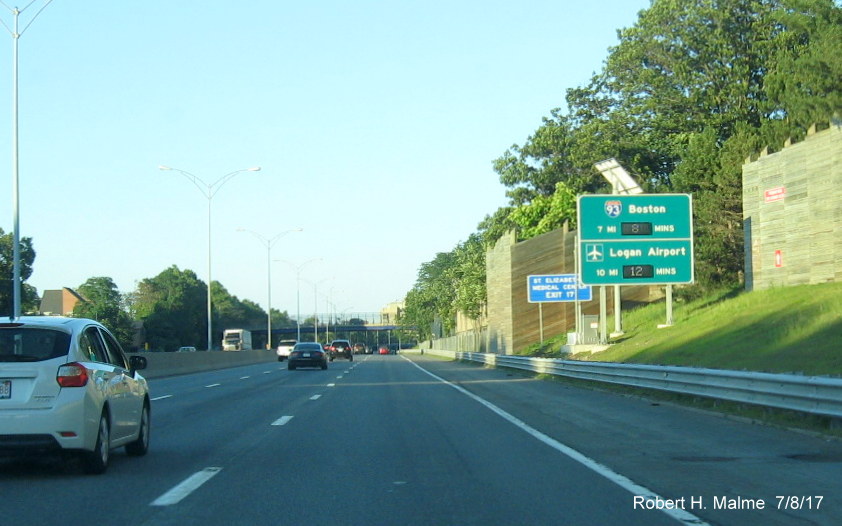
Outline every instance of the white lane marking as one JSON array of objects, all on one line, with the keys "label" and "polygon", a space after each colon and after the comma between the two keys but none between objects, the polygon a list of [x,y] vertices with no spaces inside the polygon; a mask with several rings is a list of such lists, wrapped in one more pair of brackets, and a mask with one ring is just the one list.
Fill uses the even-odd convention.
[{"label": "white lane marking", "polygon": [[322,396],[319,394],[317,394],[310,397],[310,400],[316,400],[320,398]]},{"label": "white lane marking", "polygon": [[273,372],[271,371],[264,371],[263,374],[270,374]]},{"label": "white lane marking", "polygon": [[204,387],[209,388],[215,387],[217,386],[221,386],[221,384],[220,383],[216,383],[214,384],[207,385]]},{"label": "white lane marking", "polygon": [[249,377],[251,376],[249,376],[244,376],[239,378],[242,380],[251,378]]},{"label": "white lane marking", "polygon": [[166,506],[176,504],[185,498],[219,472],[223,468],[217,467],[209,467],[192,475],[156,499],[149,505],[156,506]]},{"label": "white lane marking", "polygon": [[337,376],[336,375],[336,379],[341,379],[344,377],[341,375]]},{"label": "white lane marking", "polygon": [[336,384],[334,383],[331,383],[327,384],[327,387],[335,387]]},{"label": "white lane marking", "polygon": [[163,395],[161,396],[152,398],[151,400],[154,401],[160,400],[172,397],[174,395]]},{"label": "white lane marking", "polygon": [[[457,385],[446,380],[423,368],[408,358],[402,357],[426,374],[468,396],[535,438],[621,487],[635,496],[641,496],[647,500],[665,500],[662,496],[601,464],[574,449],[559,442],[525,423],[497,406]],[[660,510],[672,518],[687,524],[703,526],[710,526],[704,520],[682,509],[662,509]]]},{"label": "white lane marking", "polygon": [[283,416],[271,424],[273,426],[282,426],[288,423],[293,417],[294,416]]}]

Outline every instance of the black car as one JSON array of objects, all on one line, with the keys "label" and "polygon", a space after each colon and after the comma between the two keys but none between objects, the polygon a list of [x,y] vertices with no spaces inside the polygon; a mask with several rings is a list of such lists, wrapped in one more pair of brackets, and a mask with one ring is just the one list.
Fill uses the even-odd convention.
[{"label": "black car", "polygon": [[324,370],[328,368],[328,359],[327,354],[319,342],[300,342],[295,345],[289,355],[288,360],[288,370],[294,370],[299,367],[319,367]]},{"label": "black car", "polygon": [[330,356],[329,358],[331,362],[338,357],[341,357],[353,361],[353,347],[349,340],[333,340],[329,345],[328,349]]}]

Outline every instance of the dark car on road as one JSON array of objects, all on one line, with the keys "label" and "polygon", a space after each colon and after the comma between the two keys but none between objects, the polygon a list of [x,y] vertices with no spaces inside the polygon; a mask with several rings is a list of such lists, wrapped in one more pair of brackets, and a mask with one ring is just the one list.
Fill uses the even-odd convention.
[{"label": "dark car on road", "polygon": [[288,370],[294,370],[299,367],[319,367],[324,370],[328,368],[328,361],[327,354],[320,343],[316,342],[300,342],[295,345],[289,355],[288,360]]},{"label": "dark car on road", "polygon": [[341,357],[353,361],[353,347],[349,340],[338,339],[331,342],[328,348],[330,361],[332,361],[338,357]]}]

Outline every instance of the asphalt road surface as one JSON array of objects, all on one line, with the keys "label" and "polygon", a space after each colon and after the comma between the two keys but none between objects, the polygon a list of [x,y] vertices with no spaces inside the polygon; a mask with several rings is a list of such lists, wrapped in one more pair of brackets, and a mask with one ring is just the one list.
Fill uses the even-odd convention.
[{"label": "asphalt road surface", "polygon": [[383,356],[357,356],[355,362],[333,361],[328,369],[286,370],[286,364],[273,363],[152,380],[152,441],[149,455],[137,459],[115,450],[109,471],[103,476],[84,476],[76,463],[53,458],[0,460],[0,525],[80,524],[165,526],[186,525],[652,525],[687,524],[758,525],[842,525],[842,442],[731,419],[704,412],[541,380],[511,372],[413,354]]}]

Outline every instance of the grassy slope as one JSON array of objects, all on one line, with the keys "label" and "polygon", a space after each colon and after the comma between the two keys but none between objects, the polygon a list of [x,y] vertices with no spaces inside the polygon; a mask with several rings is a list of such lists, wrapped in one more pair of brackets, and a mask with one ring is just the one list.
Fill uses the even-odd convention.
[{"label": "grassy slope", "polygon": [[842,283],[823,284],[780,288],[730,295],[715,295],[686,303],[674,303],[674,323],[672,327],[658,329],[657,325],[665,320],[665,303],[655,304],[624,313],[623,327],[625,334],[613,341],[614,345],[607,351],[589,356],[575,356],[581,359],[621,362],[692,366],[739,370],[797,373],[812,375],[842,375]]}]

